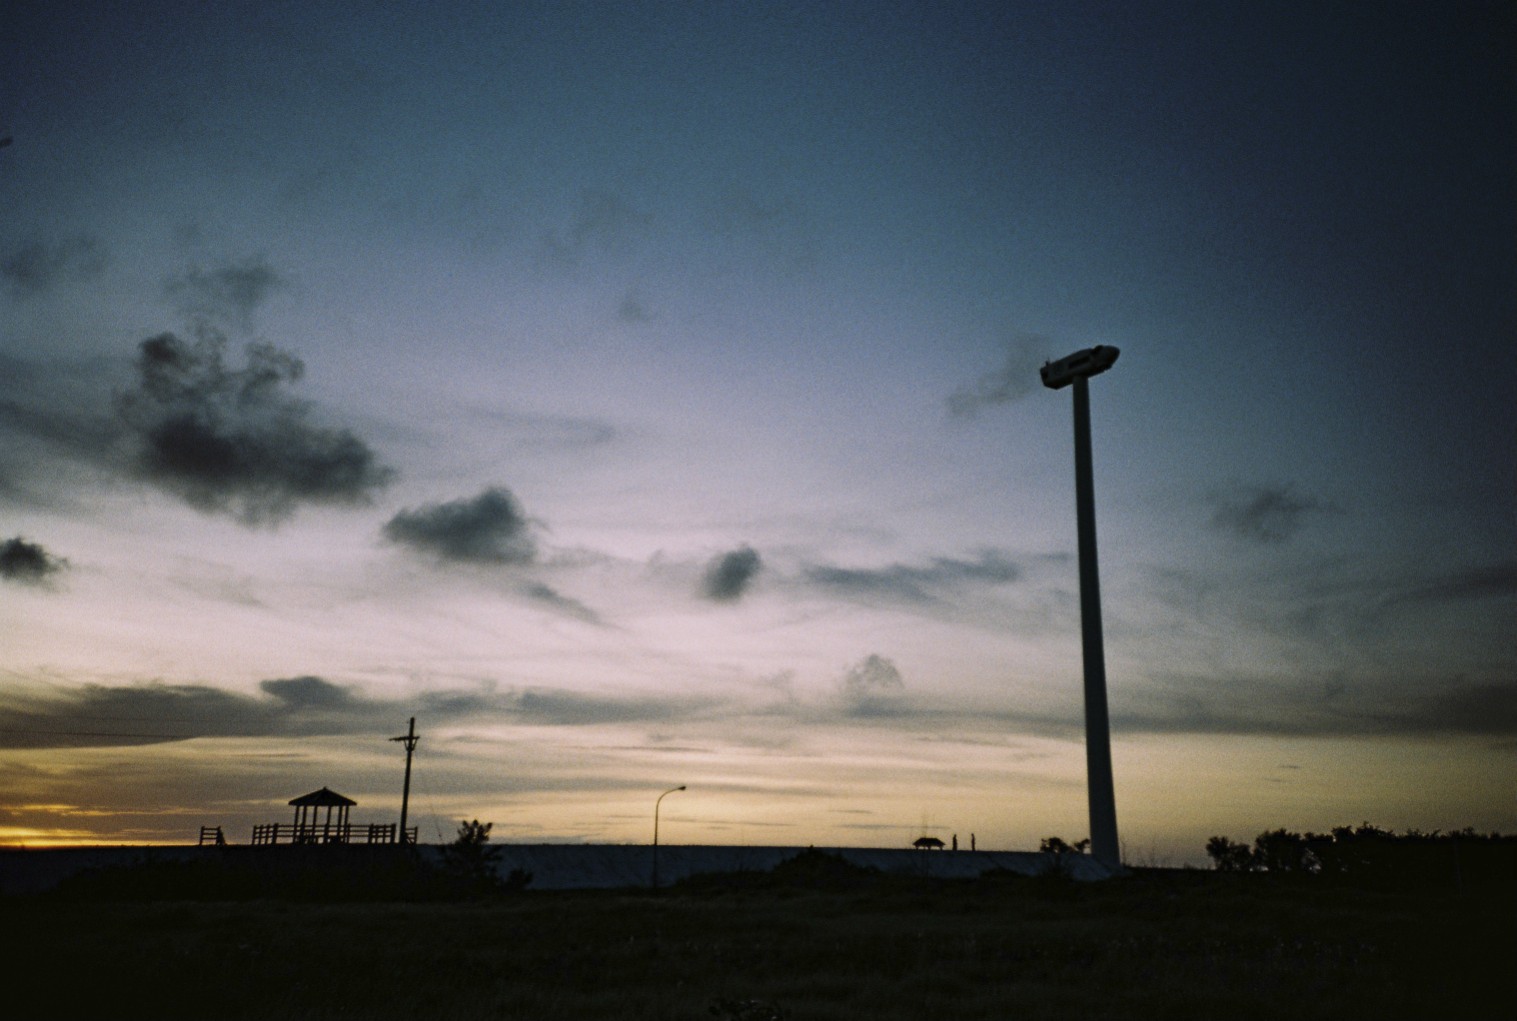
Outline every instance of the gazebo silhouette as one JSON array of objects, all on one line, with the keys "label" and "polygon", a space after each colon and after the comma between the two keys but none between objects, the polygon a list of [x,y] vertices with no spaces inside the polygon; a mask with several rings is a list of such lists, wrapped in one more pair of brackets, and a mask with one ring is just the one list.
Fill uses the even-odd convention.
[{"label": "gazebo silhouette", "polygon": [[[319,790],[291,800],[287,803],[295,808],[294,826],[294,843],[315,843],[348,842],[350,830],[348,817],[349,809],[356,806],[357,802],[335,792],[324,786]],[[324,820],[318,823],[322,808],[326,809]],[[333,817],[334,808],[337,816],[334,829]]]},{"label": "gazebo silhouette", "polygon": [[348,844],[352,843],[385,844],[416,842],[416,829],[412,827],[397,833],[396,823],[355,825],[349,821],[349,810],[357,805],[355,801],[327,788],[323,788],[293,799],[287,803],[295,809],[293,824],[270,823],[253,826],[252,845],[301,844]]}]

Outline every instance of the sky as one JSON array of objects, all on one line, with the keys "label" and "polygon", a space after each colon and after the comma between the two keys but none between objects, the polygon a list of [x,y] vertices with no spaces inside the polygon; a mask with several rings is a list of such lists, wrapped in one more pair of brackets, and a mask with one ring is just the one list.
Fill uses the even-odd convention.
[{"label": "sky", "polygon": [[22,3],[0,27],[0,313],[0,844],[185,843],[210,824],[242,843],[254,823],[289,820],[287,800],[326,785],[356,800],[355,823],[398,817],[408,718],[418,721],[410,815],[425,841],[451,838],[460,818],[492,821],[497,842],[647,842],[661,791],[661,840],[674,843],[903,847],[923,833],[1004,850],[1087,836],[1071,394],[1040,386],[1041,363],[1099,343],[1122,353],[1090,386],[1101,582],[1119,836],[1131,864],[1203,863],[1206,838],[1371,822],[1388,828],[1517,830],[1517,344],[1517,32],[1509,3],[1328,3]]}]

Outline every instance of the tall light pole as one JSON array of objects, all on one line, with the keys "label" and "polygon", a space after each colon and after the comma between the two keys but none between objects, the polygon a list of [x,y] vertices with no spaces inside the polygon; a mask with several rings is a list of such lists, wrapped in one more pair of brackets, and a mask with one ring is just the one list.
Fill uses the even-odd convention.
[{"label": "tall light pole", "polygon": [[1088,379],[1112,367],[1120,352],[1113,346],[1096,346],[1044,365],[1039,372],[1045,386],[1056,390],[1073,383],[1077,520],[1081,609],[1090,840],[1093,858],[1114,869],[1121,868],[1111,758],[1098,570],[1089,409]]},{"label": "tall light pole", "polygon": [[652,888],[656,890],[659,885],[658,860],[659,839],[658,835],[659,829],[659,807],[664,797],[671,793],[686,790],[686,786],[683,785],[667,790],[657,797],[655,804],[652,868]]},{"label": "tall light pole", "polygon": [[415,718],[411,717],[409,723],[408,734],[395,737],[388,740],[404,743],[406,752],[406,763],[404,779],[402,808],[400,817],[399,832],[399,841],[403,844],[408,843],[407,834],[407,826],[409,791],[412,767],[412,756],[419,738],[415,731]]}]

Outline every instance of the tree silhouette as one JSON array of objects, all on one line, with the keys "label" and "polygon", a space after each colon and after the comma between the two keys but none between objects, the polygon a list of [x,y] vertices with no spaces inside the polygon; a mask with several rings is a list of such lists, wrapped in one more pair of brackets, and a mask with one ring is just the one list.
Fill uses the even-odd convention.
[{"label": "tree silhouette", "polygon": [[498,866],[501,852],[499,848],[487,846],[493,823],[481,823],[478,819],[461,821],[454,841],[441,850],[445,869],[469,892],[480,894],[523,889],[531,880],[531,874],[515,868],[508,877],[501,877]]}]

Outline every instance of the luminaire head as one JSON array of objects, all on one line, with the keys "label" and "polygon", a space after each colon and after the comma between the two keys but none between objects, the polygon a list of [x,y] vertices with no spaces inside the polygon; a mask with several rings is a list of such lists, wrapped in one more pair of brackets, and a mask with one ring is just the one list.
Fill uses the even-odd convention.
[{"label": "luminaire head", "polygon": [[1099,345],[1076,352],[1057,361],[1045,363],[1039,371],[1044,385],[1052,389],[1059,389],[1069,385],[1079,378],[1088,378],[1109,369],[1116,361],[1120,353],[1117,347],[1106,345]]}]

